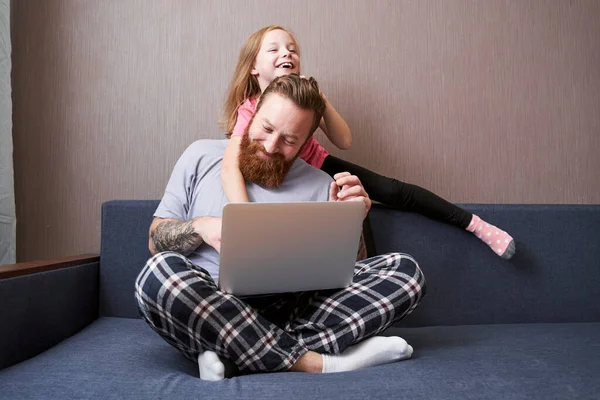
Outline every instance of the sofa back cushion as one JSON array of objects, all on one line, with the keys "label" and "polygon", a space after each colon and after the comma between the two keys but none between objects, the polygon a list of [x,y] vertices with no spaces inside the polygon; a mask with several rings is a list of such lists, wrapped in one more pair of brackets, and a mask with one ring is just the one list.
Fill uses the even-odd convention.
[{"label": "sofa back cushion", "polygon": [[138,318],[139,314],[134,296],[134,283],[137,276],[151,255],[148,248],[148,238],[149,228],[159,201],[149,200],[117,200],[106,202],[102,206],[101,248],[100,267],[99,311],[101,316]]},{"label": "sofa back cushion", "polygon": [[371,215],[377,252],[401,251],[413,255],[424,272],[428,285],[428,291],[421,305],[401,325],[415,326],[507,323],[600,322],[600,205],[461,205],[465,208],[512,235],[516,244],[516,253],[510,261],[500,258],[470,232],[414,214],[379,208]]},{"label": "sofa back cushion", "polygon": [[[461,229],[416,215],[374,205],[370,215],[377,253],[403,252],[414,256],[424,273],[428,284],[426,297],[413,314],[399,324],[406,326],[452,325],[466,324],[570,322],[600,322],[600,205],[463,205],[469,210],[510,233],[516,240],[517,251],[512,260],[503,260],[472,234]],[[133,294],[135,278],[149,257],[148,244],[148,229],[158,202],[153,200],[107,201],[102,208],[101,262],[100,273],[100,315],[135,318],[139,316]]]}]

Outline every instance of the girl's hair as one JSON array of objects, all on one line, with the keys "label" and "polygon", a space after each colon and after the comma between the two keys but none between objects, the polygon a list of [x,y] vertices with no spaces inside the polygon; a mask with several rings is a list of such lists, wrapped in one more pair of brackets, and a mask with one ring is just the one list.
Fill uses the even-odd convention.
[{"label": "girl's hair", "polygon": [[297,53],[300,54],[300,50],[293,33],[289,30],[277,25],[269,25],[261,29],[254,33],[249,37],[241,48],[234,74],[230,84],[225,103],[223,116],[219,123],[226,133],[227,138],[230,137],[237,120],[237,113],[238,109],[247,98],[255,97],[259,95],[261,91],[257,78],[251,74],[264,37],[269,32],[275,30],[282,30],[288,33],[291,37],[296,48]]}]

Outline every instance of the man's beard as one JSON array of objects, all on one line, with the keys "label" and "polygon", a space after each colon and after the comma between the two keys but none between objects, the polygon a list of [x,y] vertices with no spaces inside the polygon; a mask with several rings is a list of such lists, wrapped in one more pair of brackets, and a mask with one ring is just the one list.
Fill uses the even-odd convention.
[{"label": "man's beard", "polygon": [[259,143],[249,139],[248,128],[242,137],[240,146],[239,159],[239,168],[245,180],[251,182],[255,183],[265,188],[270,189],[276,188],[281,184],[295,161],[296,157],[291,160],[286,161],[284,156],[280,154],[271,154],[268,160],[264,158],[257,153],[260,151],[267,155],[266,149]]}]

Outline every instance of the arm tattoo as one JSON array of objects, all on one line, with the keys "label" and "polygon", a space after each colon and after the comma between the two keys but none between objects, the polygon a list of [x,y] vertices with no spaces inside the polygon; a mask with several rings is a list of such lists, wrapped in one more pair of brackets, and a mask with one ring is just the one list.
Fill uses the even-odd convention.
[{"label": "arm tattoo", "polygon": [[186,256],[195,250],[199,244],[199,234],[193,230],[193,220],[189,221],[163,221],[157,225],[151,236],[154,246],[157,252],[170,251],[176,252]]},{"label": "arm tattoo", "polygon": [[367,258],[367,251],[363,233],[361,231],[361,233],[358,250],[357,253],[357,261],[359,261]]}]

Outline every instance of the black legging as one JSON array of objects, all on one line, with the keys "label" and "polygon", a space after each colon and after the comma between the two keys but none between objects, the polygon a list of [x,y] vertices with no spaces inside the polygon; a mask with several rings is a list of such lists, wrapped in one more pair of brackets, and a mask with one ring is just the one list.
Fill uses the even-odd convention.
[{"label": "black legging", "polygon": [[332,176],[340,172],[349,172],[359,178],[365,189],[371,199],[391,207],[404,211],[418,213],[433,219],[465,229],[472,219],[472,214],[465,210],[447,201],[433,193],[421,187],[383,176],[359,166],[330,155],[325,158],[321,169]]}]

